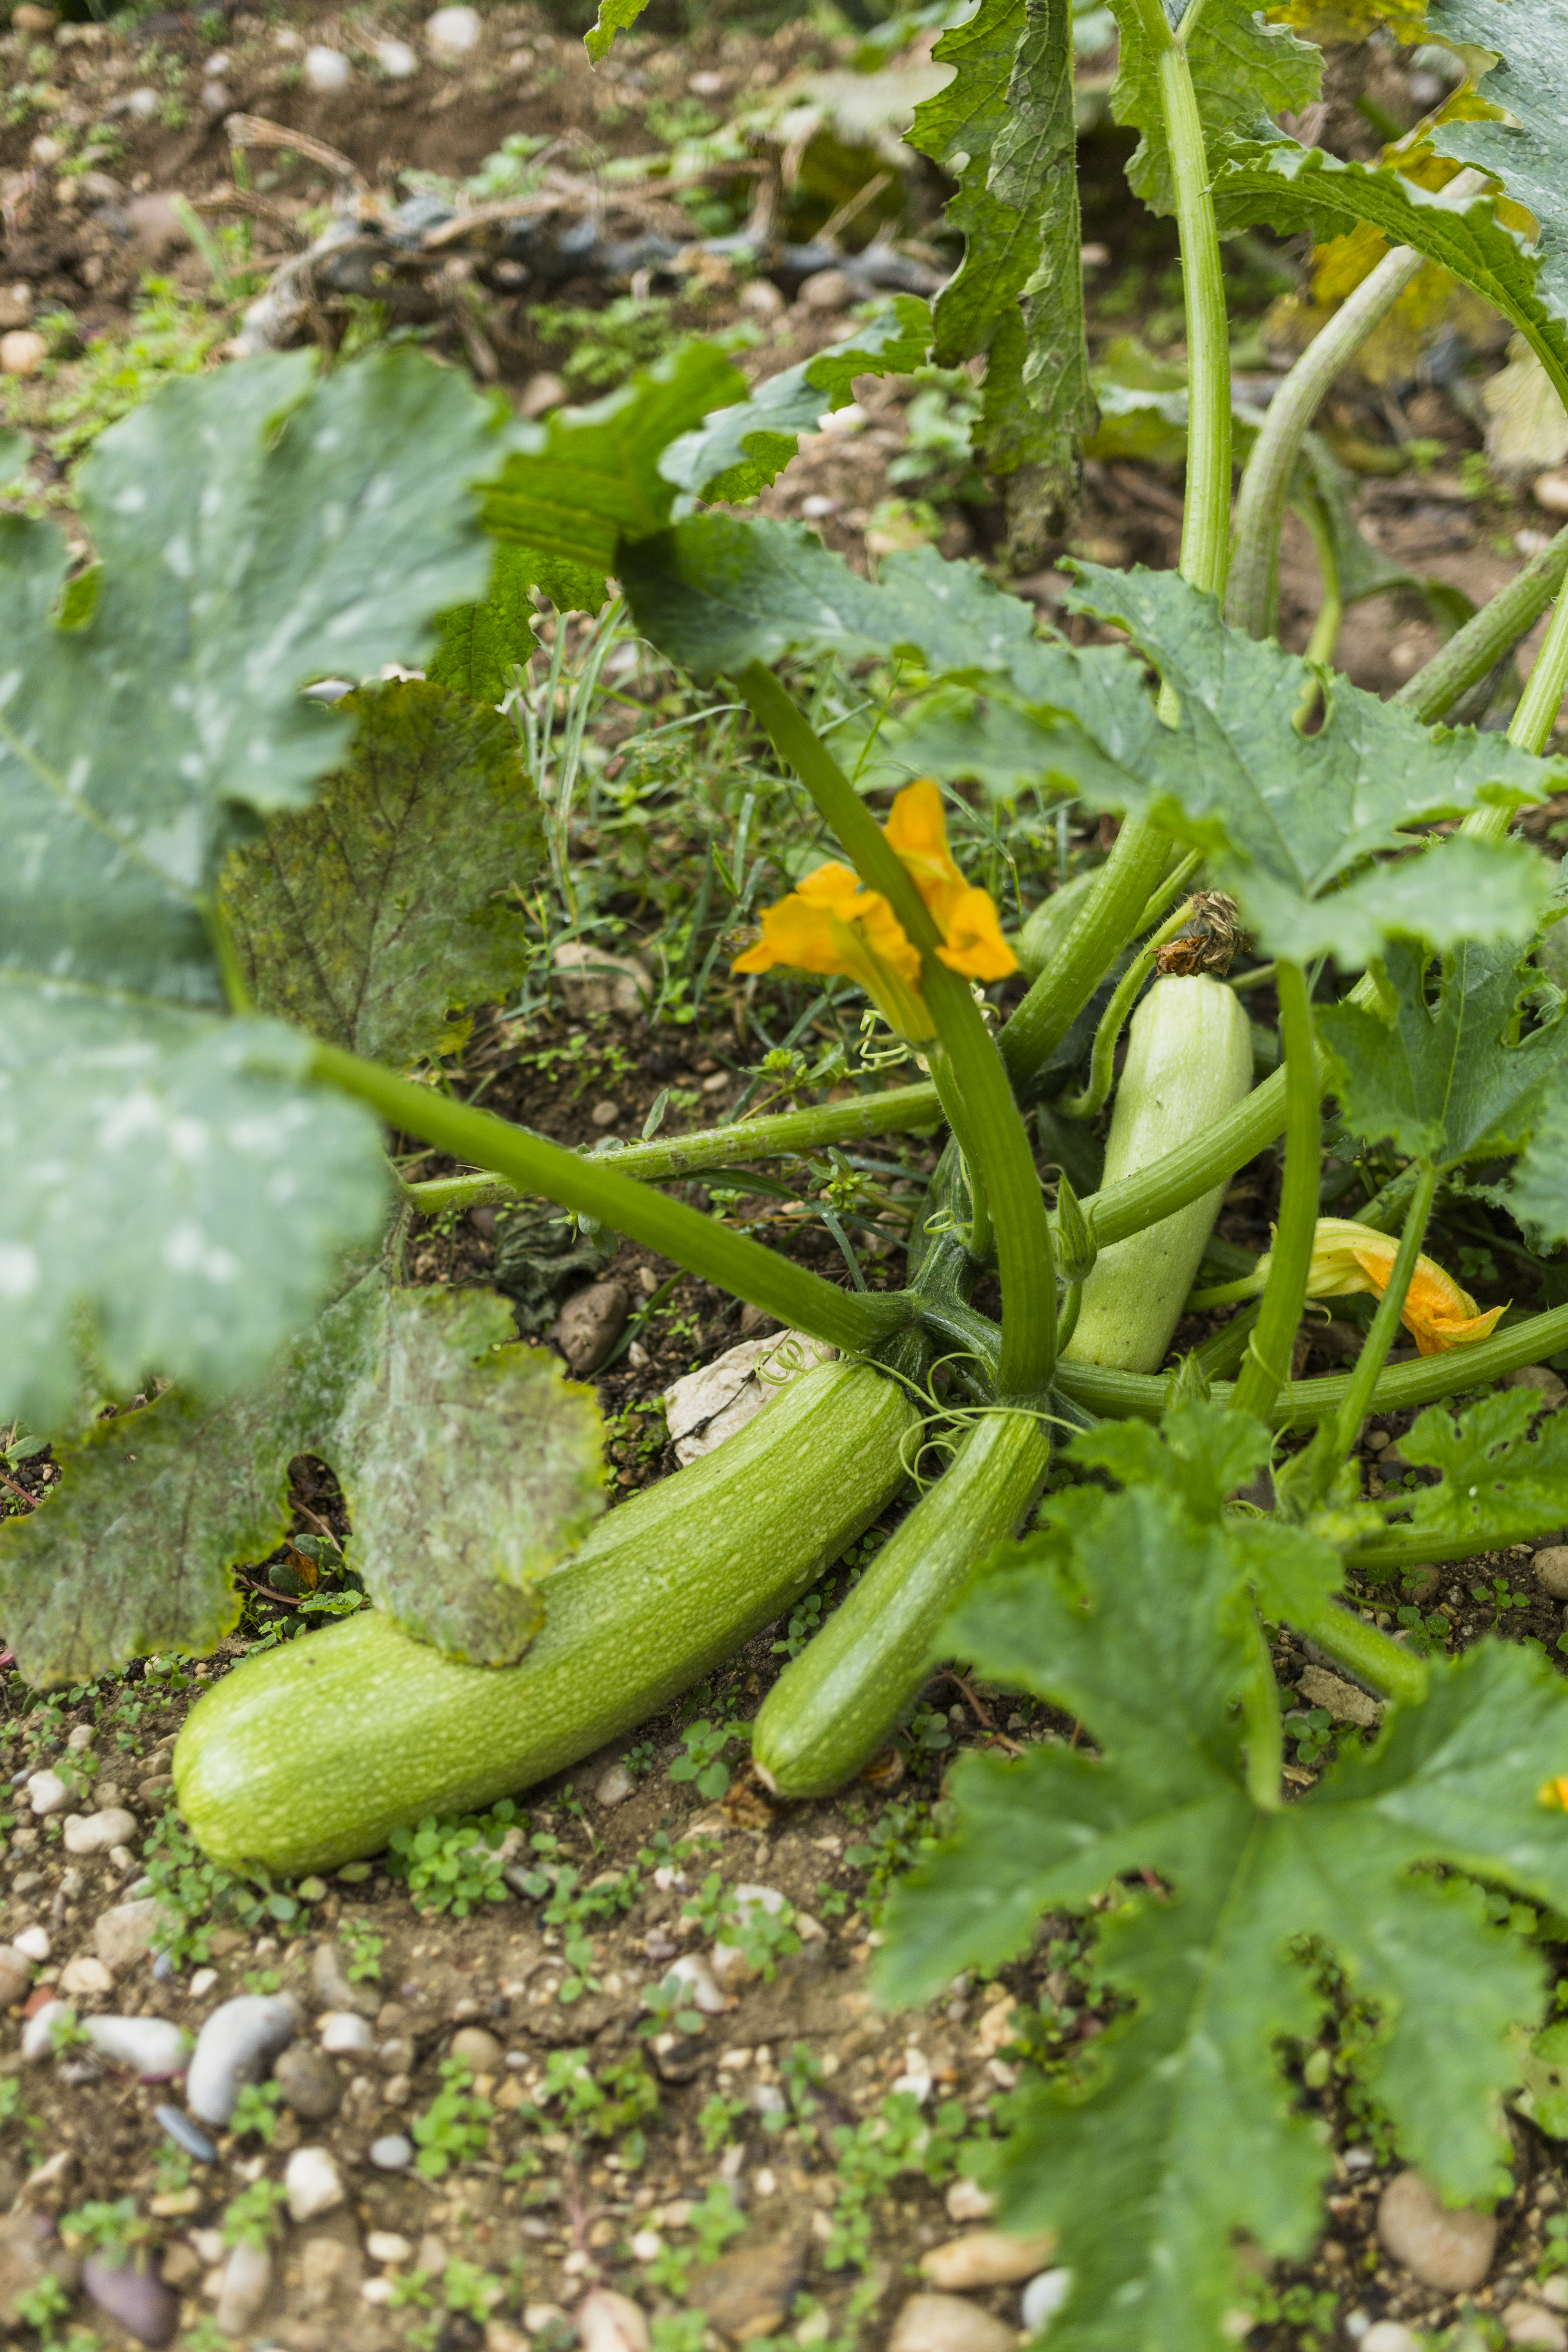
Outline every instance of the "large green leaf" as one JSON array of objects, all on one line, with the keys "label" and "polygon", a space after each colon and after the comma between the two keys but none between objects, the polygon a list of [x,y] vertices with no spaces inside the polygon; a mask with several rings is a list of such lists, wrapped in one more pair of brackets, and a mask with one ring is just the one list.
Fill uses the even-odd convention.
[{"label": "large green leaf", "polygon": [[1029,503],[1042,512],[1063,502],[1076,484],[1079,437],[1097,422],[1083,317],[1073,96],[1072,12],[1068,0],[984,0],[969,21],[945,33],[933,56],[956,68],[946,88],[917,109],[909,142],[959,177],[947,221],[965,236],[964,259],[936,303],[937,357],[950,366],[983,353],[987,357],[983,413],[974,441],[977,460],[987,471],[1008,475],[1026,466],[1040,469],[1029,485]]},{"label": "large green leaf", "polygon": [[[1306,106],[1318,95],[1321,76],[1321,53],[1283,26],[1268,25],[1247,0],[1205,0],[1186,50],[1198,110],[1211,155],[1230,140],[1268,138],[1277,114]],[[1144,134],[1127,168],[1133,192],[1157,213],[1174,214],[1175,197],[1161,99],[1156,52],[1144,30],[1137,0],[1110,0],[1121,31],[1120,67],[1110,102],[1114,119]]]},{"label": "large green leaf", "polygon": [[1394,1534],[1415,1536],[1439,1551],[1478,1553],[1552,1531],[1568,1520],[1568,1413],[1542,1415],[1539,1393],[1518,1389],[1494,1391],[1456,1414],[1441,1404],[1424,1411],[1399,1442],[1406,1461],[1439,1471],[1439,1483],[1381,1498]]},{"label": "large green leaf", "polygon": [[521,915],[498,903],[498,894],[530,882],[542,849],[542,822],[509,724],[494,713],[434,683],[379,685],[343,701],[358,723],[350,761],[329,779],[313,808],[275,822],[264,837],[233,856],[224,877],[223,902],[243,975],[258,1010],[288,1018],[326,1041],[400,1067],[435,1051],[448,1012],[502,996],[527,969],[528,950]]},{"label": "large green leaf", "polygon": [[1392,1015],[1349,1002],[1322,1011],[1320,1032],[1334,1061],[1334,1087],[1350,1129],[1370,1140],[1390,1139],[1400,1152],[1429,1160],[1444,1171],[1469,1160],[1519,1153],[1531,1138],[1544,1098],[1563,1066],[1568,1028],[1562,1021],[1520,1038],[1520,998],[1524,988],[1540,976],[1512,951],[1462,945],[1443,959],[1434,988],[1430,956],[1398,942],[1388,950],[1385,979],[1396,1003]]},{"label": "large green leaf", "polygon": [[[1557,291],[1543,279],[1538,256],[1518,234],[1497,220],[1493,197],[1480,193],[1457,203],[1447,193],[1426,190],[1391,165],[1373,165],[1287,142],[1227,142],[1215,153],[1215,196],[1222,224],[1232,226],[1262,220],[1276,233],[1305,229],[1320,236],[1347,233],[1364,221],[1380,229],[1393,245],[1409,245],[1439,265],[1508,317],[1527,338],[1564,398],[1568,400],[1568,332]],[[1466,132],[1493,126],[1465,124]]]},{"label": "large green leaf", "polygon": [[149,1406],[96,1424],[82,1443],[61,1449],[62,1483],[36,1514],[0,1526],[0,1619],[28,1681],[37,1685],[85,1680],[157,1650],[208,1651],[238,1616],[232,1567],[269,1553],[286,1530],[289,1462],[301,1451],[328,1458],[343,1482],[353,1528],[348,1558],[374,1598],[410,1631],[477,1662],[506,1663],[522,1651],[541,1619],[533,1581],[578,1539],[599,1507],[599,1423],[591,1391],[566,1383],[550,1354],[515,1346],[508,1307],[489,1292],[394,1289],[378,1268],[358,1277],[286,1351],[266,1381],[211,1405],[172,1389]]},{"label": "large green leaf", "polygon": [[373,1234],[385,1209],[375,1122],[347,1101],[307,1092],[308,1047],[272,1024],[225,1021],[211,899],[222,856],[259,814],[302,807],[343,746],[343,722],[299,690],[310,677],[419,658],[432,613],[480,587],[486,547],[467,493],[491,441],[490,412],[461,378],[405,350],[378,354],[315,385],[310,357],[268,358],[172,383],[100,438],[78,478],[83,524],[99,555],[90,594],[64,601],[68,551],[53,527],[7,519],[0,530],[0,819],[10,854],[0,979],[0,1409],[49,1427],[69,1412],[84,1335],[111,1387],[130,1389],[149,1368],[216,1390],[252,1377],[316,1306],[341,1248]]},{"label": "large green leaf", "polygon": [[[531,629],[534,609],[531,593],[539,569],[522,548],[497,543],[488,593],[481,601],[458,605],[439,615],[440,640],[437,654],[426,664],[427,678],[491,707],[502,701],[511,667],[528,662],[539,643]],[[562,609],[574,609],[578,599],[564,600]]]},{"label": "large green leaf", "polygon": [[1538,224],[1536,292],[1558,325],[1559,343],[1568,317],[1568,124],[1563,102],[1563,16],[1554,0],[1434,0],[1427,17],[1430,34],[1457,47],[1490,50],[1500,61],[1482,76],[1478,95],[1500,111],[1495,120],[1455,118],[1441,121],[1432,134],[1437,151],[1499,176],[1510,197],[1526,206]]},{"label": "large green leaf", "polygon": [[591,60],[596,64],[609,54],[617,35],[634,26],[648,4],[648,0],[599,0],[595,24],[584,36],[584,46]]},{"label": "large green leaf", "polygon": [[[1405,711],[1226,625],[1215,603],[1171,573],[1112,572],[1084,565],[1070,599],[1074,608],[1120,625],[1174,691],[1181,709],[1176,727],[1132,741],[1140,765],[1129,768],[1125,750],[1110,761],[1097,696],[1079,688],[1068,703],[1085,738],[1101,737],[1089,759],[1064,735],[1060,762],[1087,797],[1140,811],[1210,854],[1215,873],[1241,901],[1259,936],[1277,952],[1300,959],[1327,950],[1347,966],[1366,961],[1390,935],[1416,935],[1441,948],[1458,940],[1527,937],[1545,900],[1539,862],[1517,845],[1496,847],[1464,837],[1390,865],[1370,863],[1382,852],[1414,846],[1408,828],[1487,803],[1519,804],[1552,791],[1557,768],[1473,730],[1426,730]],[[1317,692],[1323,705],[1312,733],[1300,724]]]},{"label": "large green leaf", "polygon": [[595,404],[558,412],[543,424],[514,425],[510,450],[499,473],[482,490],[484,522],[499,540],[526,550],[534,575],[557,604],[594,609],[604,601],[604,575],[614,568],[617,539],[637,540],[661,531],[671,512],[677,488],[658,469],[663,451],[717,408],[744,397],[747,385],[739,372],[710,345],[692,341]]},{"label": "large green leaf", "polygon": [[1042,1745],[1017,1764],[967,1759],[953,1773],[957,1833],[895,1901],[879,1974],[884,1998],[925,2000],[961,1968],[998,1966],[1027,1948],[1041,1913],[1085,1903],[1135,1870],[1157,1874],[1166,1893],[1122,1899],[1099,1940],[1098,1972],[1129,2005],[1073,2084],[1026,2085],[997,2168],[1007,2227],[1057,2229],[1073,2291],[1050,2333],[1064,2352],[1214,2352],[1237,2291],[1232,2244],[1243,2233],[1275,2256],[1300,2257],[1312,2242],[1331,2158],[1282,2076],[1280,2040],[1316,2032],[1328,1996],[1301,1957],[1303,1938],[1318,1938],[1384,2023],[1369,2075],[1407,2154],[1454,2200],[1494,2195],[1503,2184],[1500,2100],[1519,2072],[1508,2029],[1540,2007],[1541,1964],[1488,1926],[1474,1889],[1441,1884],[1419,1866],[1443,1864],[1555,1904],[1568,1892],[1568,1837],[1538,1794],[1559,1772],[1568,1736],[1568,1694],[1541,1657],[1487,1643],[1457,1667],[1437,1667],[1426,1703],[1394,1717],[1375,1751],[1340,1763],[1300,1802],[1268,1812],[1247,1793],[1236,1696],[1246,1666],[1226,1551],[1215,1528],[1194,1526],[1171,1494],[1139,1486],[1071,1530],[1026,1542],[952,1621],[943,1643],[1001,1684],[1040,1693],[1084,1723],[1100,1758]]},{"label": "large green leaf", "polygon": [[840,410],[853,400],[856,376],[907,373],[924,361],[931,343],[931,321],[929,306],[913,296],[898,296],[882,314],[807,361],[761,381],[747,398],[721,408],[671,443],[658,461],[661,478],[694,496],[733,502],[751,498],[769,485],[797,454],[800,436],[816,431],[823,413]]}]

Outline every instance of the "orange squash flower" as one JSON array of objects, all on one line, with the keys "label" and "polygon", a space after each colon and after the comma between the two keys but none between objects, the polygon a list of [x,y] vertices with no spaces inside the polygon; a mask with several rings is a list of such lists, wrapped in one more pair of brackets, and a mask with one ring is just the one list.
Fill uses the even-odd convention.
[{"label": "orange squash flower", "polygon": [[[1503,1306],[1479,1313],[1476,1301],[1428,1256],[1418,1255],[1401,1315],[1402,1324],[1413,1334],[1420,1355],[1430,1356],[1488,1338],[1505,1311]],[[1320,1299],[1362,1292],[1383,1297],[1397,1255],[1398,1240],[1346,1219],[1323,1218],[1317,1222],[1307,1291],[1310,1297]],[[1255,1287],[1263,1289],[1271,1258],[1264,1255],[1256,1270]]]},{"label": "orange squash flower", "polygon": [[[762,913],[763,936],[731,968],[738,972],[762,972],[779,966],[851,978],[866,991],[894,1031],[917,1045],[930,1042],[936,1028],[920,991],[921,957],[883,894],[864,888],[851,869],[832,863],[812,872],[794,893]],[[939,789],[921,782],[897,795],[887,829],[888,838],[909,872],[943,937],[937,955],[952,970],[976,980],[1000,979],[1017,970],[1016,960],[1003,937],[995,907],[987,893],[966,883],[950,855]]]}]

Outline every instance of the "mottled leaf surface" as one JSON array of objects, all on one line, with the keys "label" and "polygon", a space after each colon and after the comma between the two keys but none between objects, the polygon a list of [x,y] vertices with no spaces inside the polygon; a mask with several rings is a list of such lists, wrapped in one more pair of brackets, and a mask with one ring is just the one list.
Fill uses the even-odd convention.
[{"label": "mottled leaf surface", "polygon": [[529,955],[521,914],[498,903],[498,894],[531,882],[542,846],[539,810],[507,720],[436,683],[405,682],[364,688],[341,704],[357,721],[352,753],[310,810],[276,821],[263,838],[232,856],[224,877],[223,899],[242,971],[256,1005],[363,1056],[404,1067],[436,1049],[447,1013],[503,996],[525,971]]},{"label": "mottled leaf surface", "polygon": [[157,1650],[209,1651],[239,1613],[233,1567],[267,1557],[286,1532],[289,1462],[303,1451],[331,1462],[349,1496],[353,1532],[348,1556],[371,1596],[413,1633],[476,1662],[504,1664],[521,1654],[541,1620],[533,1581],[580,1538],[601,1503],[599,1421],[591,1391],[565,1381],[550,1354],[513,1345],[509,1308],[491,1292],[396,1289],[378,1268],[353,1279],[260,1382],[211,1404],[173,1389],[147,1406],[95,1425],[82,1443],[62,1448],[60,1486],[31,1517],[0,1524],[0,1619],[28,1681],[38,1686],[86,1680]]},{"label": "mottled leaf surface", "polygon": [[1100,1753],[1090,1759],[1055,1742],[1014,1763],[973,1758],[955,1769],[956,1834],[895,1898],[879,1976],[886,1999],[923,2001],[963,1967],[995,1968],[1028,1947],[1042,1912],[1083,1905],[1136,1870],[1157,1873],[1166,1895],[1119,1894],[1098,1943],[1096,1968],[1130,2005],[1070,2082],[1026,2088],[996,2167],[1007,2227],[1056,2229],[1073,2289],[1050,2333],[1065,2352],[1213,2352],[1237,2292],[1232,2246],[1243,2232],[1273,2255],[1299,2259],[1321,2227],[1321,2189],[1332,2164],[1282,2074],[1279,2039],[1317,2033],[1328,1998],[1300,1958],[1301,1937],[1319,1937],[1384,2022],[1369,2063],[1369,2085],[1392,2116],[1403,2154],[1429,2170],[1451,2200],[1493,2195],[1504,2183],[1500,2099],[1519,2073],[1509,2029],[1540,2009],[1541,1963],[1487,1925],[1477,1890],[1411,1874],[1436,1862],[1557,1904],[1568,1891],[1568,1832],[1538,1794],[1559,1770],[1568,1731],[1568,1695],[1544,1661],[1520,1649],[1484,1643],[1458,1666],[1438,1666],[1426,1703],[1394,1717],[1373,1752],[1342,1762],[1284,1811],[1262,1811],[1247,1793],[1236,1697],[1247,1664],[1222,1532],[1192,1517],[1173,1493],[1139,1486],[1017,1549],[952,1622],[943,1643],[997,1682],[1044,1696],[1081,1720]]},{"label": "mottled leaf surface", "polygon": [[352,1103],[310,1091],[305,1044],[267,1022],[227,1022],[208,915],[218,864],[241,830],[238,803],[260,814],[303,806],[344,745],[342,721],[299,691],[310,677],[418,658],[431,613],[479,588],[488,558],[466,489],[489,446],[489,410],[462,379],[407,351],[377,354],[318,383],[307,355],[263,359],[170,384],[100,438],[78,477],[83,523],[99,556],[90,596],[61,603],[68,550],[54,527],[9,519],[0,525],[0,814],[8,854],[5,925],[0,936],[0,1410],[49,1428],[70,1410],[82,1318],[110,1387],[130,1390],[150,1366],[216,1392],[253,1377],[316,1306],[341,1250],[374,1232],[387,1197],[374,1119]]},{"label": "mottled leaf surface", "polygon": [[1405,1156],[1424,1158],[1444,1171],[1469,1160],[1518,1153],[1530,1139],[1546,1094],[1558,1083],[1568,1049],[1568,1026],[1560,1022],[1521,1036],[1520,998],[1537,973],[1512,951],[1463,945],[1444,958],[1435,976],[1431,958],[1409,944],[1394,943],[1384,966],[1394,1013],[1348,1003],[1323,1009],[1321,1034],[1334,1062],[1334,1086],[1350,1128],[1369,1140],[1389,1139]]},{"label": "mottled leaf surface", "polygon": [[1498,120],[1449,119],[1436,125],[1431,142],[1439,152],[1500,177],[1509,195],[1526,207],[1538,223],[1536,292],[1561,329],[1568,317],[1568,113],[1563,101],[1563,18],[1555,0],[1434,0],[1428,15],[1429,34],[1458,47],[1481,48],[1494,53],[1500,61],[1482,76],[1477,95],[1500,111]]},{"label": "mottled leaf surface", "polygon": [[[1274,132],[1274,117],[1287,110],[1299,110],[1317,97],[1321,79],[1321,53],[1283,26],[1269,24],[1245,0],[1207,0],[1186,49],[1201,122],[1211,156],[1222,152],[1226,141],[1268,139]],[[1138,129],[1143,136],[1128,166],[1128,179],[1135,193],[1154,211],[1168,215],[1175,212],[1174,187],[1160,97],[1156,52],[1144,29],[1136,0],[1110,0],[1121,31],[1120,67],[1110,102],[1115,121]]]},{"label": "mottled leaf surface", "polygon": [[965,238],[963,260],[934,306],[938,359],[950,366],[984,353],[988,362],[974,453],[983,468],[1005,475],[1030,465],[1048,478],[1030,490],[1037,502],[1059,504],[1076,482],[1079,435],[1092,429],[1097,418],[1084,328],[1073,95],[1073,57],[1069,0],[985,0],[967,22],[944,33],[933,57],[956,68],[946,88],[917,109],[909,142],[956,174],[959,184],[946,217]]},{"label": "mottled leaf surface", "polygon": [[438,616],[439,640],[437,650],[426,666],[426,678],[491,707],[501,702],[511,666],[527,663],[539,644],[531,626],[535,611],[530,593],[537,568],[521,547],[496,545],[489,590],[482,601],[456,606]]},{"label": "mottled leaf surface", "polygon": [[820,416],[851,403],[856,376],[910,373],[924,360],[931,344],[931,317],[926,302],[902,294],[881,315],[808,361],[762,380],[744,399],[718,409],[697,428],[674,439],[658,460],[662,479],[694,496],[733,502],[749,499],[772,483],[797,454],[800,436],[816,431]]},{"label": "mottled leaf surface", "polygon": [[[1371,164],[1294,142],[1227,142],[1215,154],[1215,195],[1222,226],[1264,220],[1277,235],[1304,229],[1321,239],[1348,233],[1364,221],[1380,229],[1393,246],[1408,245],[1436,262],[1510,320],[1530,342],[1564,398],[1568,398],[1568,331],[1560,298],[1543,279],[1539,254],[1519,234],[1498,220],[1493,197],[1481,192],[1458,203],[1444,192],[1425,189],[1391,165]],[[1460,126],[1466,134],[1496,127],[1468,123]]]}]

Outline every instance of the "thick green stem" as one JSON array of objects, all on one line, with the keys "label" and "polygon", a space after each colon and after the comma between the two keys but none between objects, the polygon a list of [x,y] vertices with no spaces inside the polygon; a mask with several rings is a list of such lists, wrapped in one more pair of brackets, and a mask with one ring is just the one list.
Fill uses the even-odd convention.
[{"label": "thick green stem", "polygon": [[1286,1154],[1279,1217],[1259,1318],[1231,1400],[1236,1410],[1266,1414],[1280,1388],[1289,1386],[1292,1349],[1304,1302],[1316,1227],[1320,1177],[1320,1089],[1308,986],[1300,967],[1281,959],[1277,976],[1286,1079]]},{"label": "thick green stem", "polygon": [[[1544,640],[1508,731],[1508,740],[1518,747],[1539,755],[1545,751],[1568,687],[1568,595],[1559,597]],[[1509,819],[1507,812],[1485,812],[1502,817],[1497,834],[1506,829]],[[1472,818],[1467,820],[1464,831],[1473,833],[1482,830]]]},{"label": "thick green stem", "polygon": [[1256,638],[1265,636],[1274,625],[1279,537],[1293,474],[1314,415],[1334,382],[1423,264],[1421,255],[1403,247],[1388,254],[1338,310],[1275,390],[1246,467],[1238,497],[1226,618]]},{"label": "thick green stem", "polygon": [[1532,626],[1561,587],[1568,570],[1568,530],[1566,526],[1512,581],[1467,622],[1392,698],[1411,708],[1425,724],[1439,721]]},{"label": "thick green stem", "polygon": [[1022,1083],[1042,1066],[1096,992],[1119,953],[1140,928],[1146,905],[1161,887],[1173,847],[1171,836],[1144,820],[1130,818],[1121,827],[1091,892],[1060,947],[1008,1021],[1001,1038],[1001,1051],[1014,1080]]},{"label": "thick green stem", "polygon": [[1316,1609],[1293,1612],[1289,1621],[1296,1632],[1320,1646],[1364,1682],[1383,1690],[1390,1698],[1403,1705],[1418,1706],[1428,1692],[1429,1675],[1426,1665],[1386,1634],[1331,1599],[1323,1599]]},{"label": "thick green stem", "polygon": [[909,1302],[899,1296],[845,1292],[762,1245],[618,1171],[607,1161],[588,1160],[484,1111],[470,1108],[334,1046],[315,1045],[312,1075],[370,1104],[390,1124],[463,1160],[487,1164],[523,1192],[544,1196],[627,1234],[770,1314],[849,1352],[864,1352],[913,1319]]},{"label": "thick green stem", "polygon": [[1279,1811],[1282,1805],[1283,1730],[1272,1660],[1261,1629],[1254,1614],[1248,1642],[1253,1657],[1240,1692],[1246,1736],[1247,1789],[1256,1805],[1264,1811]]},{"label": "thick green stem", "polygon": [[[618,1173],[647,1181],[678,1180],[700,1174],[704,1170],[774,1156],[793,1155],[830,1144],[937,1126],[943,1114],[936,1086],[925,1083],[725,1124],[684,1137],[657,1138],[604,1156]],[[402,1194],[410,1206],[429,1216],[448,1208],[465,1208],[516,1198],[517,1188],[489,1171],[405,1184]]]},{"label": "thick green stem", "polygon": [[1342,578],[1337,550],[1325,510],[1318,499],[1312,498],[1303,509],[1312,537],[1320,573],[1321,603],[1304,655],[1309,664],[1331,668],[1344,612]]},{"label": "thick green stem", "polygon": [[1060,1097],[1056,1107],[1060,1115],[1076,1121],[1096,1117],[1110,1094],[1117,1043],[1128,1016],[1153,965],[1159,950],[1182,929],[1192,916],[1194,902],[1187,898],[1143,944],[1115,989],[1096,1032],[1088,1084],[1080,1092]]},{"label": "thick green stem", "polygon": [[1056,1352],[1056,1287],[1049,1224],[1028,1139],[999,1052],[965,980],[941,961],[942,937],[917,888],[878,823],[786,692],[765,667],[752,663],[736,679],[739,688],[783,756],[795,770],[865,882],[887,898],[922,960],[921,990],[963,1098],[967,1126],[965,1154],[983,1183],[995,1237],[998,1269],[1005,1304],[1000,1375],[1003,1399],[1027,1402],[1049,1385]]},{"label": "thick green stem", "polygon": [[1439,1178],[1429,1162],[1421,1162],[1398,1249],[1387,1285],[1359,1356],[1349,1376],[1349,1385],[1336,1419],[1332,1449],[1333,1464],[1344,1460],[1352,1452],[1399,1327],[1400,1318],[1435,1200]]},{"label": "thick green stem", "polygon": [[[1568,1345],[1568,1307],[1561,1307],[1508,1327],[1489,1339],[1384,1370],[1367,1406],[1373,1412],[1409,1410],[1464,1391],[1481,1392],[1521,1366],[1543,1361]],[[1159,1419],[1167,1401],[1167,1376],[1144,1376],[1109,1368],[1065,1362],[1058,1368],[1058,1385],[1077,1402],[1100,1417]],[[1336,1414],[1349,1389],[1349,1375],[1337,1374],[1295,1382],[1263,1415],[1277,1428],[1309,1428]],[[1215,1401],[1225,1404],[1232,1392],[1224,1383],[1215,1383]]]}]

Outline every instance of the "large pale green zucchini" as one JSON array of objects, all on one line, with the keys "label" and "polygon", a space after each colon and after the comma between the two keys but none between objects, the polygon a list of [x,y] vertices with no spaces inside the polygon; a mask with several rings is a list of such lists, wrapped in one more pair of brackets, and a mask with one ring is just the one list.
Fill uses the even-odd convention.
[{"label": "large pale green zucchini", "polygon": [[175,1746],[174,1770],[181,1811],[204,1850],[219,1864],[290,1874],[330,1867],[381,1851],[393,1831],[423,1817],[482,1806],[564,1769],[664,1706],[790,1605],[874,1518],[905,1480],[899,1445],[914,1415],[901,1388],[866,1364],[834,1362],[801,1374],[750,1424],[712,1454],[616,1508],[543,1583],[544,1626],[521,1663],[499,1669],[457,1664],[371,1611],[242,1664],[195,1706]]},{"label": "large pale green zucchini", "polygon": [[753,1730],[753,1758],[768,1785],[784,1798],[826,1795],[857,1774],[887,1739],[930,1671],[940,1624],[960,1600],[986,1553],[1015,1532],[1043,1485],[1051,1454],[1047,1426],[1026,1413],[998,1412],[982,1418],[948,1470],[918,1503],[837,1612],[775,1685],[760,1711]]},{"label": "large pale green zucchini", "polygon": [[[1252,1046],[1249,1019],[1234,991],[1212,977],[1171,975],[1156,980],[1132,1017],[1108,1141],[1102,1183],[1106,1188],[1148,1168],[1226,1115],[1252,1088]],[[1226,1182],[1161,1222],[1102,1251],[1083,1286],[1080,1312],[1064,1360],[1150,1374],[1163,1360],[1225,1195]]]}]

